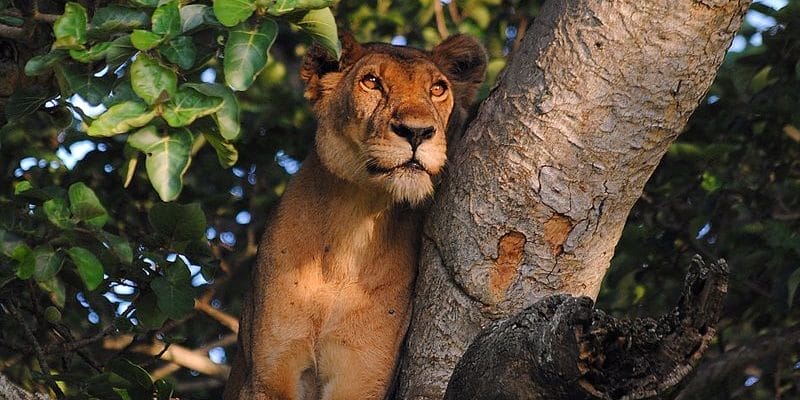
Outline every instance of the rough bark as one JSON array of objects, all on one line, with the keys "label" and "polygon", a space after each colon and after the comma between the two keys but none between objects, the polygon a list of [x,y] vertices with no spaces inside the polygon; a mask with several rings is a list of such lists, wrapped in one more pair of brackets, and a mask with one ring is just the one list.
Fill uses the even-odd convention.
[{"label": "rough bark", "polygon": [[50,400],[50,397],[39,393],[31,393],[13,383],[4,375],[0,374],[0,399],[7,400]]},{"label": "rough bark", "polygon": [[475,339],[457,365],[447,389],[445,399],[624,399],[641,399],[662,396],[691,372],[712,339],[727,290],[727,267],[723,260],[708,267],[697,256],[691,265],[678,307],[659,319],[618,320],[592,308],[592,300],[586,297],[575,298],[568,295],[558,295],[547,297],[510,319],[491,325]]},{"label": "rough bark", "polygon": [[407,340],[397,399],[439,399],[458,360],[481,329],[493,321],[512,316],[546,296],[562,293],[595,298],[629,211],[670,143],[677,137],[710,84],[750,0],[669,0],[637,1],[566,0],[547,2],[501,78],[453,154],[449,176],[445,179],[426,221],[415,303],[415,313]]}]

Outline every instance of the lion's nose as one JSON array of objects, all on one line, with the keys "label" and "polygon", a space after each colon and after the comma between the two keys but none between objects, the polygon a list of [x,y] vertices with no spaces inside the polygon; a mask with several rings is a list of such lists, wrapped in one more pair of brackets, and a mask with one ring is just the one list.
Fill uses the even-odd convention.
[{"label": "lion's nose", "polygon": [[435,134],[435,129],[433,126],[417,127],[399,123],[391,124],[391,128],[394,133],[406,139],[411,144],[412,150],[416,150],[417,147],[426,140],[431,138]]}]

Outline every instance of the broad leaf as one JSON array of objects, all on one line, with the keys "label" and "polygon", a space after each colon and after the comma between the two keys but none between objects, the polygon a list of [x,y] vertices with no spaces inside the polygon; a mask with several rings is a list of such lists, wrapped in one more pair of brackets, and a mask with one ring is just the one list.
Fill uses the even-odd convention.
[{"label": "broad leaf", "polygon": [[228,88],[220,84],[213,83],[209,84],[186,84],[185,86],[190,87],[208,96],[212,96],[220,98],[224,101],[222,106],[213,116],[222,137],[226,140],[234,140],[238,138],[240,133],[240,111],[238,100],[232,91]]},{"label": "broad leaf", "polygon": [[214,19],[212,8],[203,4],[191,4],[181,7],[180,9],[181,31],[185,33],[208,23]]},{"label": "broad leaf", "polygon": [[45,246],[34,249],[34,266],[33,278],[37,281],[42,282],[52,280],[61,268],[63,259],[48,246]]},{"label": "broad leaf", "polygon": [[186,129],[171,130],[167,135],[159,135],[155,127],[149,126],[136,132],[128,138],[128,143],[133,147],[140,150],[146,154],[146,170],[152,185],[163,201],[171,201],[176,199],[182,189],[183,181],[183,176],[188,168],[190,161],[190,155],[192,144],[192,134]]},{"label": "broad leaf", "polygon": [[78,94],[87,102],[92,106],[96,106],[102,103],[103,99],[108,95],[115,79],[112,74],[108,74],[102,77],[94,77],[93,74],[82,65],[66,63],[54,66],[61,90],[62,97],[69,97],[73,94]]},{"label": "broad leaf", "polygon": [[7,100],[5,107],[5,112],[6,118],[10,121],[14,121],[31,114],[36,111],[53,96],[48,94],[46,90],[39,86],[31,86],[29,87],[22,87],[16,90]]},{"label": "broad leaf", "polygon": [[329,8],[310,10],[298,19],[293,19],[293,23],[299,27],[327,49],[338,59],[341,54],[341,46],[338,39],[337,28],[333,14]]},{"label": "broad leaf", "polygon": [[54,67],[53,66],[62,61],[66,58],[68,53],[64,50],[54,50],[43,55],[33,57],[25,64],[25,74],[29,76],[37,76],[47,72]]},{"label": "broad leaf", "polygon": [[153,227],[156,231],[173,241],[180,242],[202,238],[208,225],[206,220],[206,216],[198,203],[185,204],[169,203],[158,203],[153,205],[147,217]]},{"label": "broad leaf", "polygon": [[232,27],[249,18],[256,8],[255,0],[213,0],[213,11],[220,23],[228,27]]},{"label": "broad leaf", "polygon": [[33,276],[36,261],[33,250],[29,248],[26,244],[21,244],[15,248],[11,256],[15,260],[18,262],[16,273],[17,277],[21,279],[29,279]]},{"label": "broad leaf", "polygon": [[167,104],[165,108],[162,116],[171,127],[180,127],[190,125],[195,119],[218,112],[223,104],[223,99],[216,97],[207,96],[189,87],[182,86],[175,95],[174,99]]},{"label": "broad leaf", "polygon": [[144,54],[139,54],[131,66],[131,84],[135,93],[149,104],[153,104],[164,101],[173,96],[177,90],[177,77],[174,71],[161,65],[154,59]]},{"label": "broad leaf", "polygon": [[271,15],[278,16],[286,14],[292,11],[296,8],[298,1],[296,0],[276,0],[272,2],[267,9],[267,13]]},{"label": "broad leaf", "polygon": [[73,224],[71,220],[71,214],[66,201],[59,197],[57,197],[52,199],[48,200],[43,203],[43,208],[48,220],[56,226],[65,229],[73,227]]},{"label": "broad leaf", "polygon": [[173,241],[186,241],[195,240],[203,237],[207,227],[207,221],[204,213],[198,203],[193,203],[184,205],[175,203],[156,203],[151,209],[148,215],[148,220],[157,232],[163,235]]},{"label": "broad leaf", "polygon": [[53,49],[79,49],[86,42],[87,20],[87,14],[86,10],[82,5],[72,2],[68,2],[65,6],[64,13],[55,20],[53,24],[53,30],[56,40],[53,45]]},{"label": "broad leaf", "polygon": [[138,101],[128,101],[115,105],[99,116],[89,127],[87,131],[87,135],[94,136],[108,137],[127,132],[132,129],[146,125],[155,115],[155,111],[149,111],[147,105]]},{"label": "broad leaf", "polygon": [[111,46],[107,49],[105,54],[106,58],[106,61],[111,69],[113,69],[126,62],[132,57],[136,50],[131,41],[131,35],[124,35],[111,42]]},{"label": "broad leaf", "polygon": [[104,231],[100,231],[98,237],[106,247],[107,246],[109,251],[122,263],[128,265],[132,263],[133,259],[133,251],[128,241],[122,237],[114,235]]},{"label": "broad leaf", "polygon": [[196,50],[192,39],[186,36],[178,36],[160,46],[158,50],[161,55],[171,62],[178,65],[181,69],[188,70],[193,66],[196,55]]},{"label": "broad leaf", "polygon": [[187,267],[179,257],[174,263],[170,264],[166,267],[165,276],[154,279],[151,283],[151,287],[158,298],[158,307],[169,317],[176,320],[184,317],[192,311],[194,307],[194,299],[193,290],[191,284],[191,276]]},{"label": "broad leaf", "polygon": [[164,39],[161,35],[145,30],[139,30],[137,29],[132,32],[130,36],[130,41],[133,46],[134,47],[139,50],[146,51],[154,48],[160,44]]},{"label": "broad leaf", "polygon": [[49,279],[37,281],[39,288],[49,294],[50,299],[52,303],[59,307],[63,308],[65,304],[66,296],[66,289],[64,283],[56,276],[54,276]]},{"label": "broad leaf", "polygon": [[204,136],[211,146],[215,149],[220,165],[226,168],[233,166],[238,160],[238,152],[234,145],[224,139],[216,133],[208,132],[203,132]]},{"label": "broad leaf", "polygon": [[105,208],[101,203],[92,189],[91,189],[82,182],[78,182],[69,186],[68,194],[70,205],[70,209],[74,218],[94,228],[101,228],[108,221],[109,216]]},{"label": "broad leaf", "polygon": [[277,35],[277,24],[271,18],[263,21],[261,26],[257,28],[243,24],[231,30],[224,51],[224,71],[226,83],[235,90],[242,91],[250,87],[258,74],[266,64],[269,50]]},{"label": "broad leaf", "polygon": [[181,32],[181,23],[178,0],[170,0],[159,5],[154,12],[151,19],[152,23],[151,29],[153,33],[167,37],[173,36]]},{"label": "broad leaf", "polygon": [[91,47],[89,50],[77,49],[69,50],[69,53],[72,58],[80,62],[84,63],[88,63],[96,61],[104,58],[107,51],[111,46],[113,44],[110,42],[103,42]]},{"label": "broad leaf", "polygon": [[123,378],[135,386],[142,389],[148,389],[152,388],[152,380],[149,374],[142,368],[123,358],[116,358],[109,363],[106,369]]},{"label": "broad leaf", "polygon": [[167,319],[167,315],[157,306],[157,301],[158,297],[153,293],[147,293],[138,299],[136,303],[136,310],[134,315],[141,325],[146,329],[157,329],[161,327]]},{"label": "broad leaf", "polygon": [[89,35],[97,38],[106,37],[113,33],[126,32],[147,26],[149,19],[147,13],[139,9],[114,5],[110,5],[96,10],[93,16],[90,28],[88,32]]},{"label": "broad leaf", "polygon": [[159,0],[129,0],[132,4],[143,7],[149,8],[153,8],[157,6],[159,2]]},{"label": "broad leaf", "polygon": [[75,265],[80,276],[87,290],[92,291],[96,289],[104,279],[104,273],[103,266],[94,254],[85,248],[79,247],[73,247],[66,251]]}]

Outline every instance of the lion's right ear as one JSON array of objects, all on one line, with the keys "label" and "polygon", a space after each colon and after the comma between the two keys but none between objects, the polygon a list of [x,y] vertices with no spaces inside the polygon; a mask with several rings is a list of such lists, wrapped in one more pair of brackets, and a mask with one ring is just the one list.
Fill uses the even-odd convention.
[{"label": "lion's right ear", "polygon": [[453,90],[458,103],[463,107],[467,107],[472,102],[477,91],[482,84],[486,75],[487,59],[486,52],[480,42],[470,36],[462,34],[458,34],[449,37],[433,49],[432,54],[434,61],[453,84]]},{"label": "lion's right ear", "polygon": [[300,68],[300,76],[306,86],[305,97],[313,104],[334,87],[339,79],[322,79],[327,75],[340,72],[355,63],[363,54],[363,47],[358,43],[350,32],[346,31],[341,31],[339,37],[341,48],[341,55],[340,60],[336,60],[330,52],[322,46],[316,43],[309,49],[304,59]]}]

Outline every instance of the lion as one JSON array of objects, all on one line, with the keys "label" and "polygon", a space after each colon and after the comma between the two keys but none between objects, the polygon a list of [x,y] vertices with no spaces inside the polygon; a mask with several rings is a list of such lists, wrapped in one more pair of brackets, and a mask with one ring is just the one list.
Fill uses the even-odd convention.
[{"label": "lion", "polygon": [[312,47],[302,63],[300,75],[318,123],[314,148],[289,184],[273,214],[260,244],[250,290],[243,305],[238,351],[224,396],[226,400],[330,399],[334,400],[383,399],[393,382],[401,345],[411,317],[411,302],[420,238],[421,207],[433,193],[434,181],[446,164],[448,129],[462,125],[465,111],[482,83],[486,69],[486,53],[478,41],[465,35],[451,36],[429,52],[381,43],[360,44],[344,33],[341,58],[338,62],[319,46]]}]

